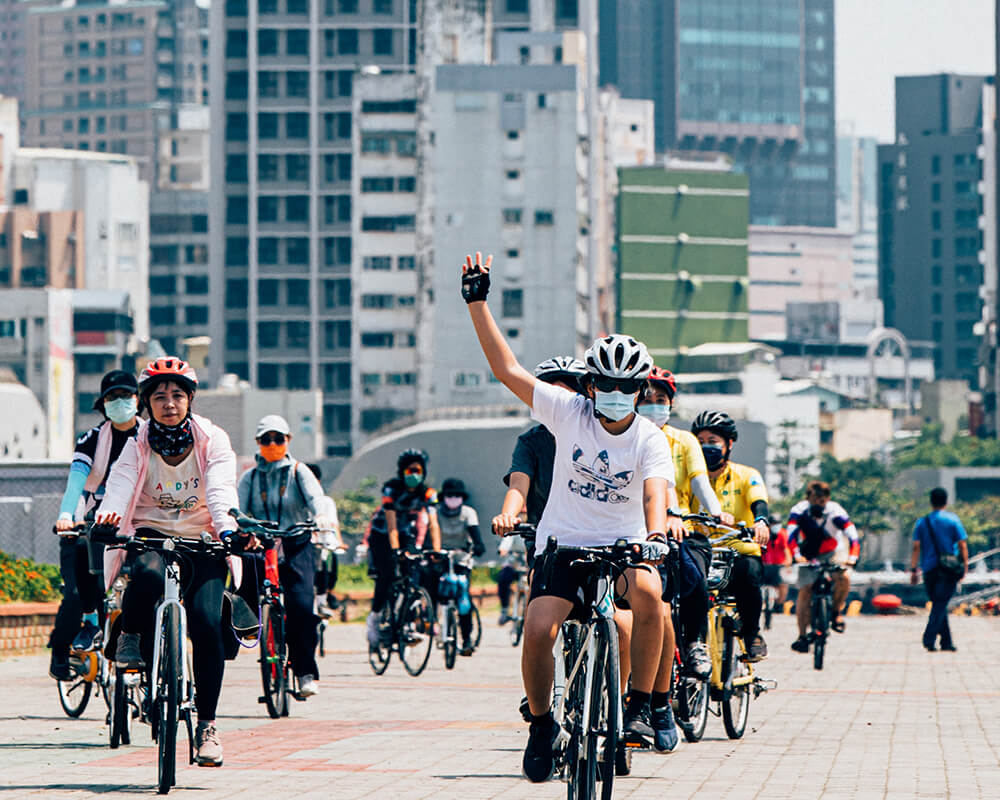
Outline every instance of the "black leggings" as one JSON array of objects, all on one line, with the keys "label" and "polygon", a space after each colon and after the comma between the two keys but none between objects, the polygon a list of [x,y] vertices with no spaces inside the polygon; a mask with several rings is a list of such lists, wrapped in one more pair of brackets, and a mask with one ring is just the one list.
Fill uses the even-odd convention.
[{"label": "black leggings", "polygon": [[[68,657],[71,643],[80,629],[82,614],[97,611],[101,606],[102,574],[91,574],[87,540],[76,537],[60,537],[60,570],[64,586],[63,597],[58,610],[50,642],[54,656]],[[100,563],[100,552],[96,552],[97,563]]]},{"label": "black leggings", "polygon": [[[181,595],[186,610],[188,634],[192,644],[193,675],[196,689],[195,699],[199,720],[214,720],[223,679],[224,663],[223,633],[221,624],[223,592],[228,566],[222,558],[189,554],[181,564]],[[143,553],[133,563],[130,580],[124,594],[121,621],[123,632],[145,634],[154,630],[156,605],[163,596],[165,565],[159,553]],[[147,635],[144,650],[144,656],[150,652],[151,641]]]},{"label": "black leggings", "polygon": [[734,561],[729,583],[729,590],[734,595],[741,624],[743,639],[749,644],[759,634],[762,605],[763,564],[759,556],[738,555]]},{"label": "black leggings", "polygon": [[338,559],[336,553],[330,552],[327,557],[329,562],[323,560],[323,549],[319,547],[315,547],[315,568],[316,572],[315,583],[315,587],[317,594],[333,593],[338,579]]},{"label": "black leggings", "polygon": [[502,608],[508,609],[512,593],[512,588],[519,578],[519,571],[513,566],[508,564],[502,567],[497,577],[498,594],[500,602]]},{"label": "black leggings", "polygon": [[[281,544],[284,555],[277,569],[283,594],[289,655],[295,675],[301,678],[307,676],[319,677],[315,654],[318,641],[317,620],[313,609],[315,574],[315,560],[312,543],[307,539],[302,543],[287,539]],[[264,581],[264,563],[261,557],[243,556],[244,573],[239,593],[256,613],[259,607],[259,593]]]},{"label": "black leggings", "polygon": [[369,538],[369,574],[374,578],[374,591],[372,601],[372,612],[380,613],[388,600],[395,575],[394,555],[388,541],[388,535],[372,533]]}]

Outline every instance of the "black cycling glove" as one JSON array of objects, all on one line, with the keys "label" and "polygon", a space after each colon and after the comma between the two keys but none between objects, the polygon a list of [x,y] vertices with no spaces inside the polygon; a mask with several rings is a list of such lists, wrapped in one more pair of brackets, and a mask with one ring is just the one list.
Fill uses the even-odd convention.
[{"label": "black cycling glove", "polygon": [[472,302],[485,301],[487,297],[490,286],[490,280],[489,273],[481,271],[474,267],[463,274],[462,281],[462,296],[467,304]]}]

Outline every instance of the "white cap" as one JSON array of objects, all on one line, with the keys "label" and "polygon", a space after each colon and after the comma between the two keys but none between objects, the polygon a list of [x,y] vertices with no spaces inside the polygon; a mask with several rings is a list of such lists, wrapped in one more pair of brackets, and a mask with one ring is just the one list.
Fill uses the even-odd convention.
[{"label": "white cap", "polygon": [[255,439],[259,439],[264,434],[268,432],[275,432],[287,435],[291,433],[290,428],[286,420],[281,415],[272,414],[264,417],[258,422],[255,435]]}]

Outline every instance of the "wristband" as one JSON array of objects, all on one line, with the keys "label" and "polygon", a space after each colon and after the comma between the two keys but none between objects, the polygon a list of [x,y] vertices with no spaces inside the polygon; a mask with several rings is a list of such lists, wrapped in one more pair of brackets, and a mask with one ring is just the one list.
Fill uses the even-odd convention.
[{"label": "wristband", "polygon": [[476,270],[470,270],[463,275],[461,292],[463,298],[467,304],[486,300],[490,286],[490,280],[489,273]]},{"label": "wristband", "polygon": [[647,537],[647,541],[657,541],[662,543],[666,543],[666,537],[665,533],[658,531],[653,531],[648,533]]},{"label": "wristband", "polygon": [[759,522],[768,522],[770,518],[766,517],[760,516],[754,519],[754,524],[758,523]]}]

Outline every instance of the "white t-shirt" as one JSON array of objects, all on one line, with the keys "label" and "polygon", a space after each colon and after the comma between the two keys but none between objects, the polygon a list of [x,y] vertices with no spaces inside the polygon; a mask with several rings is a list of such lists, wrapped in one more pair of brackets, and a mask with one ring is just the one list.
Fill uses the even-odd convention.
[{"label": "white t-shirt", "polygon": [[164,534],[188,538],[199,538],[202,532],[212,530],[212,519],[206,504],[204,476],[199,471],[196,457],[193,450],[185,460],[176,466],[169,466],[157,453],[151,453],[147,473],[135,511],[133,523],[136,528],[147,527]]},{"label": "white t-shirt", "polygon": [[536,551],[544,549],[549,536],[554,536],[561,546],[598,546],[612,544],[619,539],[644,540],[647,532],[642,502],[644,479],[665,478],[671,487],[675,484],[674,466],[668,441],[656,425],[638,414],[628,429],[620,435],[612,435],[603,428],[594,414],[592,401],[580,395],[539,381],[534,384],[532,416],[546,427],[556,438],[556,450],[550,494],[538,527]]}]

